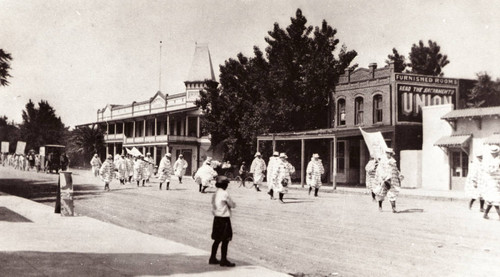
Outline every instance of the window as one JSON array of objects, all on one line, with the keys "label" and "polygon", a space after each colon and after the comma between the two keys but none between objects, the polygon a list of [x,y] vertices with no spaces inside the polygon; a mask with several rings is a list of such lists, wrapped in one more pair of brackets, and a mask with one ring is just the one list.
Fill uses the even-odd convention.
[{"label": "window", "polygon": [[358,97],[356,98],[355,99],[355,125],[358,125],[363,124],[363,99],[362,97]]},{"label": "window", "polygon": [[338,141],[337,144],[337,173],[343,174],[344,172],[345,174],[345,142],[343,141]]},{"label": "window", "polygon": [[373,99],[373,122],[375,123],[382,122],[383,118],[382,96],[380,95],[375,95]]},{"label": "window", "polygon": [[339,126],[344,125],[346,124],[345,117],[345,99],[339,99],[338,102],[338,115],[337,113],[338,124]]},{"label": "window", "polygon": [[452,176],[455,177],[466,177],[468,173],[468,155],[464,152],[462,151],[452,150],[451,155],[451,164]]}]

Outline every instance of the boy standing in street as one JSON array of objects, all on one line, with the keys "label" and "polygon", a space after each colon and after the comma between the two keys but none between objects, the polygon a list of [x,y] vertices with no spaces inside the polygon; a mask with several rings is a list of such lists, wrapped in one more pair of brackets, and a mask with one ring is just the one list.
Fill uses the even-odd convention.
[{"label": "boy standing in street", "polygon": [[[211,255],[209,260],[209,264],[219,264],[220,266],[233,267],[236,265],[228,260],[227,259],[227,255],[228,245],[232,238],[232,228],[230,219],[231,209],[236,207],[236,205],[232,200],[226,190],[230,180],[224,176],[217,176],[216,183],[217,190],[212,198],[212,211],[214,218],[211,238],[215,241],[212,246]],[[221,248],[221,261],[217,260],[216,255],[220,243],[222,243]]]}]

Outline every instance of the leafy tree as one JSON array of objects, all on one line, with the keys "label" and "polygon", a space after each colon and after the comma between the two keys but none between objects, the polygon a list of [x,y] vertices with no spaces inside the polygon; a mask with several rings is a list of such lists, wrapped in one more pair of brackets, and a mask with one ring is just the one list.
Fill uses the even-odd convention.
[{"label": "leafy tree", "polygon": [[390,54],[388,55],[388,59],[385,61],[388,66],[392,61],[394,64],[394,68],[395,72],[399,72],[399,73],[404,71],[407,65],[405,56],[398,53],[398,52],[395,47],[392,50],[392,54]]},{"label": "leafy tree", "polygon": [[0,141],[8,141],[9,143],[9,151],[11,153],[15,153],[16,143],[19,139],[20,141],[20,133],[19,129],[13,121],[9,122],[7,116],[2,116],[4,117],[0,117]]},{"label": "leafy tree", "polygon": [[408,65],[411,67],[411,73],[427,75],[436,76],[443,76],[444,74],[442,70],[449,62],[446,55],[440,54],[440,47],[437,43],[430,40],[428,42],[428,46],[425,46],[421,39],[417,45],[414,43],[409,54],[409,59],[410,61]]},{"label": "leafy tree", "polygon": [[10,62],[12,59],[11,55],[0,48],[0,86],[6,86],[10,83],[7,80],[8,77],[13,77],[9,74],[10,66]]},{"label": "leafy tree", "polygon": [[54,110],[47,101],[42,100],[38,103],[38,107],[37,109],[34,104],[30,99],[22,113],[23,122],[20,127],[21,138],[27,142],[27,149],[36,149],[46,144],[60,144],[64,143],[65,131],[66,129],[60,118],[56,114]]},{"label": "leafy tree", "polygon": [[237,57],[228,59],[220,68],[220,87],[211,86],[201,93],[201,97],[197,104],[205,113],[205,117],[202,121],[202,128],[212,135],[212,145],[224,144],[227,157],[232,163],[251,160],[255,148],[256,136],[263,133],[289,131],[295,131],[328,127],[328,98],[334,91],[336,81],[357,55],[356,51],[348,51],[345,46],[340,48],[337,59],[334,55],[340,41],[335,38],[336,32],[325,20],[320,27],[307,26],[307,21],[299,8],[289,26],[284,29],[276,23],[265,39],[268,45],[264,54],[258,47],[254,47],[254,57],[247,57],[240,53]]},{"label": "leafy tree", "polygon": [[81,164],[86,165],[92,158],[93,154],[100,153],[105,150],[104,135],[104,131],[101,127],[97,126],[90,127],[86,126],[75,129],[69,132],[67,138],[68,143],[67,147],[67,151],[73,164]]},{"label": "leafy tree", "polygon": [[491,77],[486,73],[477,73],[477,81],[472,89],[467,92],[467,106],[476,108],[479,107],[500,106],[500,79],[493,81]]}]

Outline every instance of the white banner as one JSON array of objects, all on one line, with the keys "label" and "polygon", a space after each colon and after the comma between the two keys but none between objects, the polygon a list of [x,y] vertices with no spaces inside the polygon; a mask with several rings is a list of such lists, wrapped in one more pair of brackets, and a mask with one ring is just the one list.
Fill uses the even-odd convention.
[{"label": "white banner", "polygon": [[8,153],[9,151],[9,142],[3,141],[1,143],[1,152],[4,153]]},{"label": "white banner", "polygon": [[380,131],[376,132],[371,132],[369,133],[364,131],[360,128],[359,128],[363,136],[365,142],[370,153],[370,155],[377,159],[379,158],[383,158],[387,155],[385,155],[385,151],[387,148],[387,146],[383,137]]},{"label": "white banner", "polygon": [[23,155],[24,155],[26,144],[26,142],[20,141],[18,141],[16,147],[16,154]]},{"label": "white banner", "polygon": [[40,146],[39,152],[40,156],[45,156],[45,148],[43,145],[41,148]]},{"label": "white banner", "polygon": [[127,154],[129,154],[136,157],[142,155],[142,153],[135,147],[133,147],[132,150],[130,150],[127,148],[125,148],[127,152]]}]

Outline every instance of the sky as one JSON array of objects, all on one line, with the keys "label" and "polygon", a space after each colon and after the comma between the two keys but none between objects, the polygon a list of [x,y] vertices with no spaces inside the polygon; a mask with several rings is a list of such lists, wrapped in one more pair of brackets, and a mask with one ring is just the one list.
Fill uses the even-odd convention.
[{"label": "sky", "polygon": [[0,88],[0,116],[5,116],[17,123],[22,123],[22,112],[30,98],[35,104],[44,99],[50,103],[67,127],[96,121],[97,111],[108,104],[124,104],[148,99],[159,90],[170,95],[184,92],[184,86],[193,56],[196,42],[208,43],[216,76],[219,76],[219,65],[241,53],[252,57],[254,44],[265,50],[265,37],[276,21],[282,28],[288,26],[297,9],[301,9],[310,26],[319,26],[324,19],[336,29],[339,42],[358,52],[358,56],[353,62],[364,68],[374,61],[382,68],[393,47],[407,57],[412,45],[420,40],[434,40],[441,46],[441,52],[447,55],[450,62],[443,70],[446,77],[475,79],[478,72],[487,72],[495,79],[500,77],[500,1],[428,0],[417,1],[395,0],[362,1],[358,0],[205,0],[146,1],[142,0],[0,0],[0,48],[12,55],[10,86]]}]

